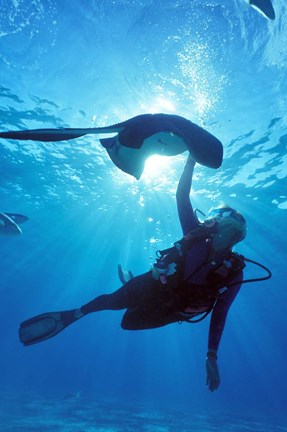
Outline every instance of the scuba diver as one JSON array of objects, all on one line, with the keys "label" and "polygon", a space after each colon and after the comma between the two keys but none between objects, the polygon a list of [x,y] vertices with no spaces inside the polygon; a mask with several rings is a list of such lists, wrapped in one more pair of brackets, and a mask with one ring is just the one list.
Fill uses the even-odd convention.
[{"label": "scuba diver", "polygon": [[88,314],[105,310],[126,310],[121,323],[122,329],[131,330],[151,329],[178,322],[198,322],[211,313],[206,360],[207,385],[210,391],[216,390],[221,382],[217,362],[217,354],[229,309],[240,289],[243,279],[244,257],[232,251],[233,246],[244,239],[246,235],[246,223],[244,217],[237,211],[225,205],[210,211],[203,223],[199,221],[190,201],[190,193],[195,162],[189,155],[179,181],[176,195],[178,214],[184,237],[173,245],[174,246],[164,251],[158,251],[158,259],[150,271],[135,277],[129,272],[125,281],[124,272],[119,272],[124,286],[109,294],[100,295],[80,308],[66,311],[45,313],[24,321],[19,328],[20,341],[25,345],[34,344],[54,336],[77,320]]}]

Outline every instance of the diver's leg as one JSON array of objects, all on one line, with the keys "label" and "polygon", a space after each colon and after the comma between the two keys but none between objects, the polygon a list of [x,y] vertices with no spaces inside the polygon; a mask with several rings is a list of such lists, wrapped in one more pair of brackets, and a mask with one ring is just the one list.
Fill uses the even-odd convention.
[{"label": "diver's leg", "polygon": [[137,307],[150,302],[155,298],[158,292],[157,286],[161,283],[153,279],[151,272],[148,272],[132,279],[119,289],[111,294],[100,295],[90,302],[81,307],[81,313],[86,314],[103,310],[119,310]]},{"label": "diver's leg", "polygon": [[150,329],[164,326],[173,323],[177,322],[182,321],[182,316],[175,310],[173,308],[163,304],[159,305],[154,305],[128,309],[125,313],[122,320],[121,327],[126,330],[137,330]]}]

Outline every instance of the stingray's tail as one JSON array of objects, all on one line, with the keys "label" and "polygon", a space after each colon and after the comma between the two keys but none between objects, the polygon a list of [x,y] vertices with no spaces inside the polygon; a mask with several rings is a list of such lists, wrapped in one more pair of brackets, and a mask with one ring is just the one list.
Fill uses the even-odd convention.
[{"label": "stingray's tail", "polygon": [[50,142],[60,141],[73,139],[81,137],[88,134],[97,134],[116,133],[120,131],[120,128],[115,126],[107,126],[109,127],[89,128],[78,128],[80,129],[72,128],[48,129],[22,130],[23,131],[9,131],[0,133],[0,138],[10,139],[39,141]]}]

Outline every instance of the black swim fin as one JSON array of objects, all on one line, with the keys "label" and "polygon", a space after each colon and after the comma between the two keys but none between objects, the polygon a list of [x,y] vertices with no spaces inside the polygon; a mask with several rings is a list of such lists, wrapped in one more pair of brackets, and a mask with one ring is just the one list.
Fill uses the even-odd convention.
[{"label": "black swim fin", "polygon": [[134,277],[133,273],[129,270],[128,271],[124,270],[120,264],[118,264],[118,276],[122,284],[124,285],[132,279],[134,278]]},{"label": "black swim fin", "polygon": [[21,342],[26,346],[34,344],[43,341],[56,335],[63,330],[68,326],[80,318],[85,315],[78,309],[74,309],[74,310],[58,312],[43,313],[25,321],[20,324],[19,333],[19,337]]}]

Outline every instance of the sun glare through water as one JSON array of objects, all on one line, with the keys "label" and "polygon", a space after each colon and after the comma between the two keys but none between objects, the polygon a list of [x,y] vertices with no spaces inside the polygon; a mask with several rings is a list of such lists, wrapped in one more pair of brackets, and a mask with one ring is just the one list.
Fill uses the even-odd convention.
[{"label": "sun glare through water", "polygon": [[147,184],[155,179],[162,179],[164,183],[164,181],[165,173],[169,171],[172,167],[172,160],[174,159],[166,156],[153,155],[146,160],[144,171],[142,177],[142,178]]}]

